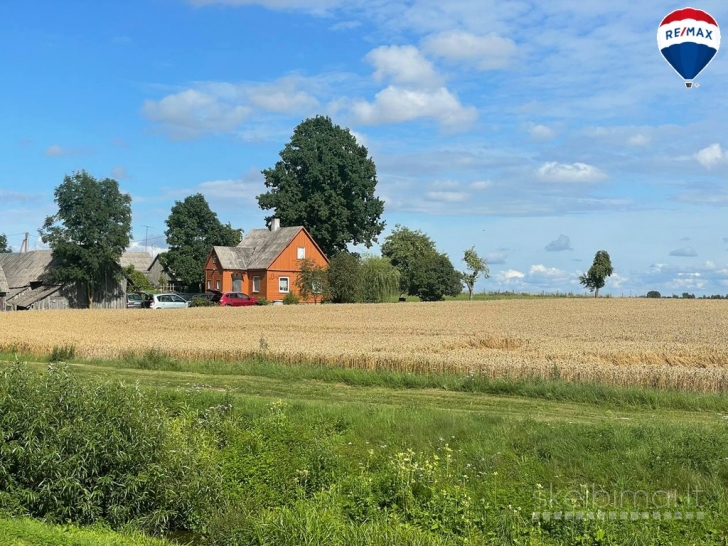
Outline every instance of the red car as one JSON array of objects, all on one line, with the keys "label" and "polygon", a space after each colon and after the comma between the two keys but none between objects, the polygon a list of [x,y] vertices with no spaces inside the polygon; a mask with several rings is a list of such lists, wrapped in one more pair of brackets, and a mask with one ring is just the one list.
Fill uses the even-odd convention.
[{"label": "red car", "polygon": [[226,292],[224,293],[213,289],[213,296],[211,301],[222,306],[252,306],[257,304],[257,299],[246,294],[237,292]]}]

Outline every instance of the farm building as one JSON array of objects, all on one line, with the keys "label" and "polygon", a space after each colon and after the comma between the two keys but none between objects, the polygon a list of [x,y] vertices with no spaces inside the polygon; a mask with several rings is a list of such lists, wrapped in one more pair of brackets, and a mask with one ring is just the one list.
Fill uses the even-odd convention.
[{"label": "farm building", "polygon": [[145,274],[154,287],[167,291],[175,291],[182,288],[182,283],[169,271],[165,271],[160,260],[160,256],[164,253],[160,253],[152,260],[145,272]]},{"label": "farm building", "polygon": [[273,219],[270,229],[256,229],[247,234],[237,247],[213,247],[205,267],[205,289],[210,290],[219,290],[225,292],[240,292],[274,301],[280,301],[290,292],[296,293],[295,283],[300,271],[299,260],[306,258],[312,259],[316,264],[323,266],[328,265],[328,260],[306,229],[302,226],[290,227],[280,227],[279,219]]},{"label": "farm building", "polygon": [[[23,253],[0,254],[0,269],[5,282],[0,278],[0,310],[54,309],[83,308],[88,307],[88,298],[85,287],[75,283],[60,285],[50,281],[49,275],[55,264],[51,250],[37,250]],[[126,308],[126,279],[117,280],[109,275],[94,294],[94,308]],[[138,256],[125,257],[126,253],[119,262],[123,263],[138,260]]]}]

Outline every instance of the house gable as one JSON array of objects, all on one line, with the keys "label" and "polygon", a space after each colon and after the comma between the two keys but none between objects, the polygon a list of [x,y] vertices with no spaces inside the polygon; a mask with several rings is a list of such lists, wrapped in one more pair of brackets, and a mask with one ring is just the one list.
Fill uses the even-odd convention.
[{"label": "house gable", "polygon": [[318,265],[325,266],[328,264],[328,260],[305,228],[301,228],[296,235],[288,244],[274,259],[267,268],[272,271],[287,271],[296,272],[300,270],[298,248],[304,248],[304,258],[311,259]]}]

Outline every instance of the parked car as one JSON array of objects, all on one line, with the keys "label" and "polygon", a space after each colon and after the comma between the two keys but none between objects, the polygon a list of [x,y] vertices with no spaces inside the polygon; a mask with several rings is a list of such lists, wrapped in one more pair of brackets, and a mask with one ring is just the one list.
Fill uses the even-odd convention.
[{"label": "parked car", "polygon": [[126,308],[134,308],[139,309],[143,308],[143,299],[142,294],[136,293],[128,293],[126,297]]},{"label": "parked car", "polygon": [[149,309],[162,309],[185,308],[189,307],[189,302],[185,300],[177,294],[171,293],[167,293],[165,294],[152,294],[147,306]]},{"label": "parked car", "polygon": [[211,301],[220,305],[221,306],[252,306],[257,304],[257,298],[238,292],[221,292],[216,290],[212,290],[213,296]]}]

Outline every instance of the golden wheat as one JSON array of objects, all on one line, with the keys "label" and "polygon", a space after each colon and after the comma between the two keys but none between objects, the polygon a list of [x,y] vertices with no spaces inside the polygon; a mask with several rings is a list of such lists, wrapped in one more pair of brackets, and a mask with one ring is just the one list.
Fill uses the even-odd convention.
[{"label": "golden wheat", "polygon": [[259,354],[262,346],[270,359],[292,364],[310,362],[348,367],[423,373],[464,373],[516,378],[557,376],[565,380],[602,382],[617,385],[637,385],[728,393],[728,302],[713,300],[576,299],[364,305],[335,305],[232,308],[200,308],[162,311],[144,310],[94,310],[0,313],[0,348],[15,347],[40,356],[49,353],[54,346],[74,344],[78,356],[90,358],[118,358],[131,351],[159,349],[177,358],[232,361]]}]

